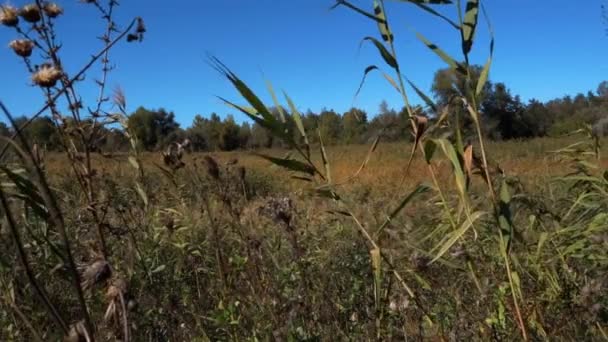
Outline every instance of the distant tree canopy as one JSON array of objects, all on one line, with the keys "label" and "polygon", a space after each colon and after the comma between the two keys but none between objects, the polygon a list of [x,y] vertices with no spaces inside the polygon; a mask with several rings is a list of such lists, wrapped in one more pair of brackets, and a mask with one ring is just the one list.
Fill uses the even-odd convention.
[{"label": "distant tree canopy", "polygon": [[175,120],[175,116],[173,112],[168,112],[163,109],[155,110],[148,110],[143,107],[139,107],[128,119],[128,126],[131,131],[138,139],[142,147],[147,150],[153,150],[161,148],[169,142],[175,139],[180,134],[179,125]]},{"label": "distant tree canopy", "polygon": [[[601,82],[594,91],[565,96],[545,102],[533,99],[525,103],[503,83],[495,83],[488,81],[484,87],[479,105],[484,132],[489,139],[522,139],[546,136],[557,136],[571,132],[586,124],[594,125],[596,134],[608,135],[608,81]],[[151,151],[162,149],[172,142],[188,138],[191,143],[190,148],[194,151],[227,151],[241,149],[288,147],[256,123],[245,122],[239,123],[230,115],[222,118],[214,112],[208,115],[196,114],[189,128],[181,129],[175,118],[175,114],[162,108],[156,110],[139,107],[129,116],[128,125],[131,133],[136,136],[141,149]],[[376,113],[369,113],[354,107],[342,113],[326,108],[317,113],[309,110],[302,114],[302,123],[308,133],[309,143],[318,144],[321,138],[325,145],[368,143],[381,133],[385,142],[411,139],[409,116],[404,107],[398,111],[390,107],[386,101],[381,101]],[[467,79],[449,69],[441,69],[435,73],[430,91],[438,107],[450,104],[450,125],[459,125],[464,132],[474,133],[469,114],[457,103],[449,103],[454,97],[465,92]],[[42,116],[32,121],[23,132],[30,141],[49,150],[61,150],[63,147],[53,119]],[[101,128],[97,144],[100,150],[111,151],[126,151],[130,145],[123,132],[115,128]],[[287,108],[273,108],[269,110],[278,120],[285,121],[287,131],[299,140],[303,140]],[[8,136],[13,133],[13,129],[0,121],[0,136]],[[471,66],[473,83],[477,81],[482,70],[480,66]],[[20,127],[28,118],[20,117],[15,120]],[[415,107],[416,112],[420,115],[427,115],[422,107]]]}]

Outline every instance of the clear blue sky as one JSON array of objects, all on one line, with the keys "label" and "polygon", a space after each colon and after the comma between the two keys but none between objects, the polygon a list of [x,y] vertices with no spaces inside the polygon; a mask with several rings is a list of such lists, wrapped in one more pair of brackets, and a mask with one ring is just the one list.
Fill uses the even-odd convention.
[{"label": "clear blue sky", "polygon": [[[206,63],[207,52],[222,60],[269,102],[264,81],[270,79],[277,90],[286,90],[303,111],[309,108],[316,112],[324,107],[342,112],[349,108],[365,67],[370,64],[383,64],[375,49],[366,43],[359,51],[359,41],[366,35],[378,36],[376,24],[343,7],[328,12],[334,0],[304,0],[132,1],[122,0],[117,21],[125,27],[130,17],[141,15],[149,29],[142,44],[118,44],[111,58],[117,66],[108,83],[111,87],[120,86],[125,90],[130,111],[141,105],[151,108],[163,107],[174,112],[182,127],[189,126],[195,114],[208,115],[214,111],[223,116],[232,112],[238,121],[245,119],[219,102],[217,95],[242,103],[238,95],[222,77]],[[568,0],[485,0],[485,4],[496,33],[496,48],[491,80],[505,82],[510,89],[525,100],[532,98],[543,100],[595,89],[601,80],[608,79],[608,40],[601,17],[601,0],[572,1]],[[411,5],[387,0],[390,21],[396,36],[397,52],[405,74],[425,90],[429,89],[434,71],[443,66],[442,62],[419,42],[407,28],[409,24],[455,56],[459,56],[458,33],[431,16],[421,12]],[[58,0],[67,13],[58,23],[63,45],[63,57],[73,73],[101,46],[95,38],[103,28],[92,8],[73,0]],[[33,113],[44,104],[38,92],[28,86],[29,80],[22,64],[8,48],[0,48],[0,97],[16,115]],[[374,115],[381,100],[386,99],[391,107],[401,107],[400,98],[379,74],[372,74],[355,104]],[[484,64],[488,51],[488,34],[484,23],[474,47],[473,62]],[[0,30],[0,43],[5,47],[16,34],[2,26]],[[85,101],[94,101],[94,87],[86,86],[83,93]],[[372,0],[352,0],[352,2],[371,9]],[[90,81],[100,73],[95,69],[87,75]],[[22,5],[23,1],[13,0],[13,5]],[[451,5],[445,12],[454,15]]]}]

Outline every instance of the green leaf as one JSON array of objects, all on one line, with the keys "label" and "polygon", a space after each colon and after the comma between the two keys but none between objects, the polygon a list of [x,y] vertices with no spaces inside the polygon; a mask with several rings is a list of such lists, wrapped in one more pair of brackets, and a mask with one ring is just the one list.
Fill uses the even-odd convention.
[{"label": "green leaf", "polygon": [[300,161],[292,159],[288,159],[278,158],[258,153],[253,153],[256,155],[267,160],[276,165],[290,170],[292,171],[305,173],[311,175],[311,176],[315,174],[315,168],[310,165]]},{"label": "green leaf", "polygon": [[466,199],[466,179],[463,171],[463,167],[456,151],[453,145],[448,140],[444,139],[434,139],[434,141],[443,151],[446,157],[451,161],[453,168],[454,175],[457,187],[462,199]]},{"label": "green leaf", "polygon": [[139,182],[136,182],[135,184],[136,190],[140,196],[143,202],[145,207],[149,206],[148,205],[148,197],[146,193],[143,188]]},{"label": "green leaf", "polygon": [[435,113],[437,112],[437,108],[435,104],[429,96],[428,96],[417,87],[412,81],[407,78],[406,79],[406,80],[414,90],[417,94]]},{"label": "green leaf", "polygon": [[365,82],[367,76],[370,72],[375,70],[379,70],[379,68],[375,65],[371,65],[365,68],[363,77],[357,90],[354,96],[353,102],[355,101],[361,90]]},{"label": "green leaf", "polygon": [[328,184],[332,184],[331,171],[330,164],[328,159],[323,141],[320,130],[318,130],[320,147],[322,161],[324,165],[326,173],[326,176]]},{"label": "green leaf", "polygon": [[286,94],[288,93],[283,92],[284,95],[287,101],[292,113],[293,118],[299,131],[301,135],[304,139],[306,145],[309,149],[309,143],[300,112],[297,109],[294,103],[291,98]]},{"label": "green leaf", "polygon": [[282,124],[286,122],[286,116],[285,112],[283,108],[280,104],[277,97],[271,82],[267,79],[266,82],[267,88],[276,107],[279,113],[281,120]]},{"label": "green leaf", "polygon": [[430,49],[453,69],[462,74],[466,76],[466,70],[461,64],[457,62],[450,56],[444,51],[436,45],[432,43],[425,37],[421,33],[417,32],[416,33],[417,38],[422,42]]},{"label": "green leaf", "polygon": [[468,230],[473,226],[474,222],[480,218],[485,214],[479,211],[471,214],[461,225],[457,230],[451,233],[447,239],[439,248],[439,250],[431,261],[430,263],[433,263],[442,257],[457,241],[461,239]]},{"label": "green leaf", "polygon": [[542,232],[539,237],[538,244],[537,242],[536,258],[537,260],[540,258],[540,254],[544,245],[548,238],[548,233],[546,232]]},{"label": "green leaf", "polygon": [[255,94],[252,90],[218,59],[214,57],[211,57],[212,65],[219,72],[226,77],[246,100],[256,109],[258,113],[262,115],[265,119],[274,118],[267,108],[263,103]]},{"label": "green leaf", "polygon": [[351,9],[352,10],[364,16],[377,22],[380,22],[380,19],[378,18],[373,14],[363,10],[347,1],[343,0],[337,0],[335,4],[329,9],[333,9],[332,10],[341,5]]},{"label": "green leaf", "polygon": [[386,80],[391,84],[398,93],[401,93],[401,91],[399,87],[393,78],[389,75],[383,72],[383,75]]},{"label": "green leaf", "polygon": [[424,145],[425,159],[428,164],[430,164],[432,158],[437,147],[437,144],[432,140],[427,140]]},{"label": "green leaf", "polygon": [[472,48],[476,28],[478,19],[479,9],[479,0],[468,0],[466,6],[465,15],[461,30],[462,34],[462,42],[463,54],[468,55]]},{"label": "green leaf", "polygon": [[385,42],[390,43],[393,41],[394,37],[392,33],[389,28],[385,13],[384,14],[383,8],[381,4],[378,0],[374,0],[373,6],[375,15],[378,20],[378,27],[382,38]]},{"label": "green leaf", "polygon": [[377,231],[382,231],[405,207],[412,200],[419,195],[424,193],[430,190],[429,185],[419,184],[416,188],[403,199],[400,203],[391,213]]},{"label": "green leaf", "polygon": [[511,249],[513,234],[514,226],[513,228],[512,214],[510,208],[511,196],[508,185],[505,179],[503,179],[501,184],[499,197],[498,210],[498,219],[499,227],[502,231],[503,236],[507,238],[506,251],[508,254]]},{"label": "green leaf", "polygon": [[21,175],[5,166],[0,166],[0,170],[2,170],[21,193],[16,195],[16,196],[23,200],[38,216],[44,219],[49,219],[49,214],[43,199],[34,183],[27,178]]},{"label": "green leaf", "polygon": [[480,96],[487,81],[489,77],[490,69],[492,64],[494,48],[494,42],[495,42],[493,29],[488,19],[483,6],[481,6],[485,18],[488,25],[488,29],[491,37],[490,44],[490,53],[487,61],[483,68],[478,81],[476,89],[476,96]]},{"label": "green leaf", "polygon": [[252,113],[256,109],[252,110],[238,105],[232,102],[221,97],[217,97],[226,104],[240,111],[264,128],[270,130],[273,135],[280,138],[285,142],[292,147],[296,145],[293,137],[286,132],[282,123],[277,120],[272,116],[267,118],[261,117]]},{"label": "green leaf", "polygon": [[383,43],[372,37],[368,36],[368,37],[363,38],[362,43],[365,41],[370,41],[375,45],[385,62],[390,66],[396,70],[398,70],[398,64],[395,58],[387,49],[384,45]]}]

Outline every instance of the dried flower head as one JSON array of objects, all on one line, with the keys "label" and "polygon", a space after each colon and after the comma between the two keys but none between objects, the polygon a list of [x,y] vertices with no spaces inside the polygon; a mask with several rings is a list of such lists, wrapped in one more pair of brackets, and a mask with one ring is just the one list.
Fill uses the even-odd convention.
[{"label": "dried flower head", "polygon": [[55,18],[62,14],[63,14],[63,10],[58,4],[54,3],[46,3],[43,9],[46,15],[51,18]]},{"label": "dried flower head", "polygon": [[62,72],[56,67],[49,64],[43,64],[32,76],[32,81],[37,85],[43,87],[53,87],[62,76]]},{"label": "dried flower head", "polygon": [[181,160],[183,155],[185,144],[190,143],[186,139],[186,142],[182,143],[173,142],[169,146],[166,151],[162,152],[162,159],[164,164],[169,167],[174,171],[181,168],[185,166],[185,163]]},{"label": "dried flower head", "polygon": [[81,267],[80,269],[82,276],[82,285],[85,290],[91,289],[94,286],[110,278],[112,273],[111,268],[108,262],[102,259],[99,259],[88,265]]},{"label": "dried flower head", "polygon": [[279,198],[271,198],[262,206],[259,209],[260,214],[262,214],[270,218],[274,221],[279,223],[283,223],[289,228],[291,228],[291,223],[295,209],[292,199],[288,197],[283,197]]},{"label": "dried flower head", "polygon": [[212,157],[208,156],[204,156],[203,160],[207,169],[208,174],[214,179],[219,179],[220,175],[219,167],[217,162]]},{"label": "dried flower head", "polygon": [[19,12],[19,15],[26,21],[31,23],[35,23],[41,20],[41,12],[39,6],[36,4],[27,4],[29,5],[25,5]]},{"label": "dried flower head", "polygon": [[33,41],[25,39],[17,39],[19,40],[14,40],[10,42],[9,47],[13,49],[13,50],[18,56],[23,57],[27,57],[31,56],[34,45]]},{"label": "dried flower head", "polygon": [[0,6],[0,23],[4,25],[9,27],[13,27],[17,25],[19,21],[18,15],[18,11],[15,7],[8,5],[4,5]]}]

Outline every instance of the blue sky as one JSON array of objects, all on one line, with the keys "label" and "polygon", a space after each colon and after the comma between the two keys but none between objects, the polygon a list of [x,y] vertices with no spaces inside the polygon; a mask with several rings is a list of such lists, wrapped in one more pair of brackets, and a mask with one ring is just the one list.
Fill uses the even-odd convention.
[{"label": "blue sky", "polygon": [[[367,35],[378,36],[376,24],[343,7],[328,11],[334,0],[272,0],[130,1],[122,0],[116,21],[124,27],[132,16],[144,17],[148,31],[142,44],[119,44],[110,56],[117,67],[109,79],[110,87],[120,86],[126,94],[129,110],[141,105],[150,108],[163,107],[174,112],[182,127],[189,126],[195,114],[207,116],[213,111],[223,116],[232,113],[239,122],[245,118],[222,104],[215,95],[242,102],[235,90],[205,61],[208,53],[219,57],[270,104],[264,81],[270,79],[276,90],[286,90],[301,110],[319,111],[323,107],[343,112],[353,105],[353,97],[366,65],[383,63],[373,46],[365,44],[359,49],[361,38]],[[560,0],[485,0],[485,4],[496,34],[495,59],[490,79],[503,82],[524,100],[535,98],[543,100],[595,89],[602,80],[608,79],[608,40],[601,17],[601,0],[572,1]],[[404,74],[425,90],[429,89],[434,71],[444,66],[441,61],[420,43],[407,27],[413,27],[454,56],[460,56],[457,31],[411,5],[387,0],[389,19],[396,37],[397,52]],[[101,45],[95,39],[104,28],[93,9],[74,0],[59,1],[66,13],[57,23],[63,46],[62,55],[70,72],[75,72]],[[23,65],[8,48],[0,48],[0,97],[16,115],[29,115],[44,105],[38,91],[31,88]],[[393,107],[401,107],[400,97],[379,74],[372,74],[354,105],[374,114],[383,98]],[[483,64],[487,58],[489,41],[486,26],[481,25],[471,62]],[[97,68],[87,74],[88,83],[81,86],[84,103],[94,101],[96,93],[91,81],[100,74]],[[0,47],[5,47],[16,34],[6,28],[0,27]],[[351,0],[356,4],[371,10],[371,0]],[[455,7],[440,7],[454,18]],[[12,0],[12,5],[24,5],[20,0]]]}]

